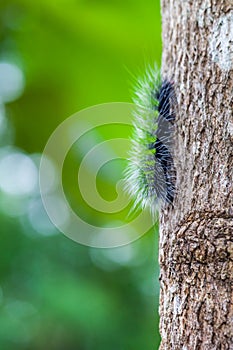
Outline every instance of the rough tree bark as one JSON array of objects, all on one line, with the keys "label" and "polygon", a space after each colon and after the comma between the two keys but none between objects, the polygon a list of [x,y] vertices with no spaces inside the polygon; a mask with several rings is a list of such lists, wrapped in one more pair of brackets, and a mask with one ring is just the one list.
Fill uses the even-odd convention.
[{"label": "rough tree bark", "polygon": [[233,165],[233,0],[161,0],[163,23],[163,48],[162,67],[163,75],[170,78],[174,83],[177,98],[174,155],[177,175],[177,192],[173,207],[162,209],[160,228],[160,264],[161,268],[160,329],[162,339],[160,349],[194,350],[233,349]]}]

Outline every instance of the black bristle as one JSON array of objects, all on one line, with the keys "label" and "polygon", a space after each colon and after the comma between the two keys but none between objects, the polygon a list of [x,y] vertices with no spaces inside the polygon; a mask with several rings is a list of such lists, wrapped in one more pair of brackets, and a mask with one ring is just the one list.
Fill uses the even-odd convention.
[{"label": "black bristle", "polygon": [[155,151],[156,149],[155,155],[156,161],[159,162],[160,166],[162,167],[165,181],[165,185],[166,195],[165,200],[169,203],[173,203],[174,197],[174,184],[172,180],[171,179],[170,173],[173,167],[173,161],[172,156],[165,144],[163,143],[158,139],[157,139],[154,145]]},{"label": "black bristle", "polygon": [[[173,84],[167,80],[165,80],[161,83],[159,91],[155,92],[157,101],[158,99],[158,104],[157,109],[159,113],[158,124],[157,138],[154,144],[155,151],[155,158],[159,163],[163,170],[165,182],[165,186],[166,194],[165,200],[170,203],[172,203],[174,199],[174,170],[173,159],[170,151],[169,150],[169,146],[171,146],[172,135],[172,125],[175,119],[175,113],[171,109],[171,102],[174,102],[174,95]],[[164,142],[161,140],[165,140]]]},{"label": "black bristle", "polygon": [[159,113],[161,117],[165,118],[168,121],[172,122],[175,120],[175,116],[174,112],[171,111],[171,100],[174,100],[174,93],[173,84],[167,80],[164,80],[161,84],[159,91],[156,92],[156,99],[157,99],[159,103],[157,108]]}]

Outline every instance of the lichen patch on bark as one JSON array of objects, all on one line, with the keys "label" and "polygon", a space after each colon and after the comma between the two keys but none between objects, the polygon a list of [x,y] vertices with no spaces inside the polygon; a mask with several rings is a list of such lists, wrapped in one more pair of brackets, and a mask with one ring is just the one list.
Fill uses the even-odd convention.
[{"label": "lichen patch on bark", "polygon": [[230,12],[221,16],[217,21],[213,23],[213,27],[209,36],[209,53],[213,61],[213,62],[217,63],[220,69],[227,71],[233,68],[233,12]]}]

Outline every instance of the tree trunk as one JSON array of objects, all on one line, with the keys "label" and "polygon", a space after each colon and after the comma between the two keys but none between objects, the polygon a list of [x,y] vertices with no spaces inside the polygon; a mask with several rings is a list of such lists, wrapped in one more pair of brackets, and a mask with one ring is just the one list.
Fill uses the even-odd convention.
[{"label": "tree trunk", "polygon": [[164,208],[161,213],[160,224],[160,255],[161,277],[160,314],[161,350],[233,349],[233,192],[233,16],[233,0],[162,0],[163,32],[163,76],[173,81],[177,100],[175,129],[174,160],[176,171],[176,186],[177,192],[173,207]]}]

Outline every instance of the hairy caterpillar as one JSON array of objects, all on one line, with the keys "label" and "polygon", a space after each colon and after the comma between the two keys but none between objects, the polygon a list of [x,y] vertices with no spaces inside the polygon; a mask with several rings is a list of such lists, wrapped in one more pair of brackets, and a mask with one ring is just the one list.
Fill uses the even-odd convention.
[{"label": "hairy caterpillar", "polygon": [[146,73],[144,78],[140,79],[137,84],[134,102],[136,107],[134,114],[134,130],[132,138],[132,148],[130,152],[129,163],[126,173],[126,189],[135,199],[135,206],[140,205],[143,207],[148,206],[152,211],[160,201],[172,204],[175,192],[175,178],[173,161],[171,152],[172,142],[173,126],[175,119],[175,115],[173,110],[174,96],[173,84],[167,80],[162,81],[156,69],[149,68]]}]

